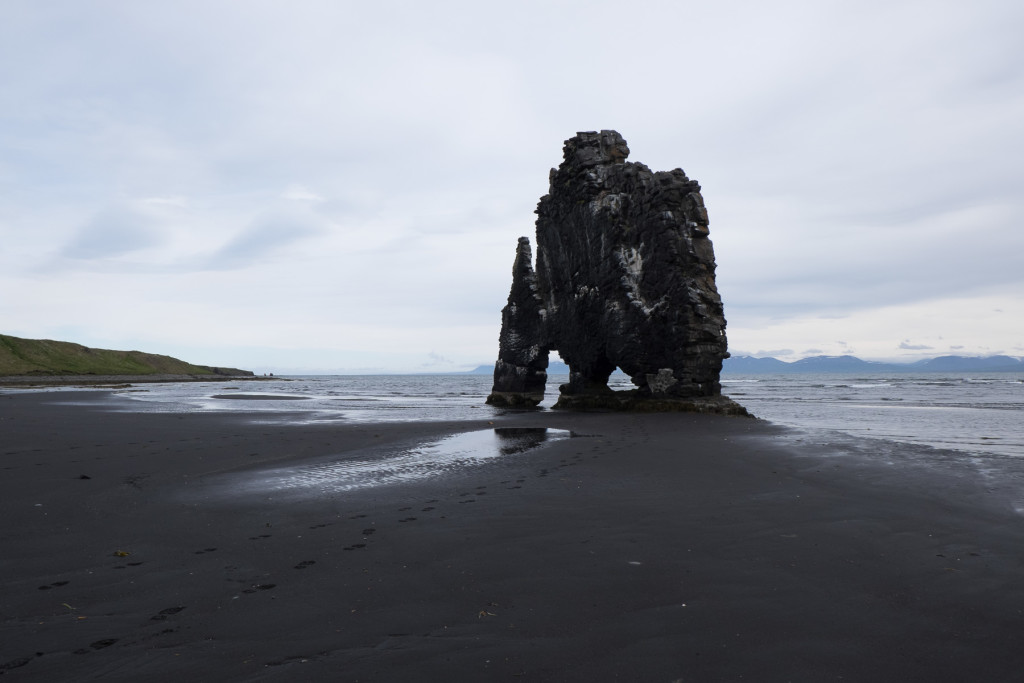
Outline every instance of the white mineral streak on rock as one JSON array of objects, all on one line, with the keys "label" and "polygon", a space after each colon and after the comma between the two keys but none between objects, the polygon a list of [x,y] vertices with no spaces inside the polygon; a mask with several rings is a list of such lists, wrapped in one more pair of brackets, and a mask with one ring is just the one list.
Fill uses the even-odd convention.
[{"label": "white mineral streak on rock", "polygon": [[601,195],[589,203],[590,212],[595,215],[601,211],[606,209],[612,216],[617,216],[621,213],[622,199],[622,194],[616,193],[610,193]]},{"label": "white mineral streak on rock", "polygon": [[[617,253],[619,259],[627,274],[634,282],[638,283],[643,271],[643,265],[642,256],[638,248],[628,247],[623,246]],[[644,246],[642,242],[640,248]]]},{"label": "white mineral streak on rock", "polygon": [[664,301],[659,301],[652,304],[645,300],[641,294],[640,283],[643,273],[643,261],[640,249],[644,246],[641,242],[640,248],[628,247],[622,247],[614,252],[623,270],[621,281],[627,291],[626,295],[634,305],[639,306],[648,316]]}]

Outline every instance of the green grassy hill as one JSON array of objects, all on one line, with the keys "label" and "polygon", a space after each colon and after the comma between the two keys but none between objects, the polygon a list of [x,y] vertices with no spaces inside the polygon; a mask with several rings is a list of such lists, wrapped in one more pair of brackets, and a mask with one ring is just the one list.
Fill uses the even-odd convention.
[{"label": "green grassy hill", "polygon": [[48,340],[31,340],[0,334],[0,376],[27,375],[224,375],[252,376],[252,372],[230,368],[215,368],[190,364],[172,357],[135,351],[123,351],[95,349],[72,343]]}]

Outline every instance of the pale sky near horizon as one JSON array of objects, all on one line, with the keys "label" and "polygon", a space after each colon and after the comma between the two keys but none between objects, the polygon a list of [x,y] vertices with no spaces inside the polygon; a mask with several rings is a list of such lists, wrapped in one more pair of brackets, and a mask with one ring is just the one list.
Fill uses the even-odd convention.
[{"label": "pale sky near horizon", "polygon": [[1011,1],[711,2],[471,2],[225,1],[129,2],[4,0],[0,16],[0,333],[173,355],[197,363],[243,367],[259,372],[458,371],[494,361],[517,237],[534,234],[534,209],[566,140],[579,130],[617,129],[629,142],[631,158],[659,171],[681,167],[704,188],[732,354],[772,355],[787,360],[822,354],[910,360],[943,354],[1024,356],[1024,40],[1024,5]]}]

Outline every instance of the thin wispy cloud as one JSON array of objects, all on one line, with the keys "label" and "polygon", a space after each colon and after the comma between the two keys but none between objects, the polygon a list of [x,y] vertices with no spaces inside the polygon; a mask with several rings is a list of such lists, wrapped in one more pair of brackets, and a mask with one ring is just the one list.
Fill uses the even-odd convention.
[{"label": "thin wispy cloud", "polygon": [[105,259],[153,247],[162,241],[161,231],[157,228],[157,220],[152,216],[129,206],[120,206],[103,209],[78,231],[74,238],[60,250],[60,255],[66,258],[86,260]]},{"label": "thin wispy cloud", "polygon": [[212,254],[206,262],[205,267],[213,269],[234,268],[243,268],[255,265],[264,260],[287,258],[292,247],[313,236],[327,232],[330,228],[329,222],[324,218],[310,211],[309,210],[278,210],[260,215],[249,225]]}]

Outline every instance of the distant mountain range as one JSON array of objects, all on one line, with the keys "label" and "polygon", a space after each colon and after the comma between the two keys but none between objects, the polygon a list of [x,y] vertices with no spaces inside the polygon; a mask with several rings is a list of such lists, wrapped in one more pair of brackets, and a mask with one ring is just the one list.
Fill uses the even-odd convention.
[{"label": "distant mountain range", "polygon": [[[556,374],[569,374],[569,368],[565,363],[557,361],[549,363],[547,371],[549,375]],[[465,374],[484,375],[492,375],[494,372],[494,364],[482,365],[477,367],[472,370],[466,372]]]},{"label": "distant mountain range", "polygon": [[[1002,355],[983,357],[943,356],[910,363],[890,363],[867,361],[848,355],[838,356],[814,356],[791,362],[787,362],[772,358],[758,358],[750,356],[736,356],[726,359],[723,364],[723,374],[782,374],[805,373],[880,373],[903,372],[917,373],[926,372],[1024,372],[1024,362],[1019,358]],[[561,362],[552,362],[548,368],[548,374],[569,374],[568,366]],[[494,370],[493,365],[481,365],[466,374],[491,375]]]},{"label": "distant mountain range", "polygon": [[908,363],[890,363],[867,361],[848,355],[838,356],[814,356],[791,362],[786,362],[773,358],[757,358],[749,356],[739,356],[726,359],[723,365],[723,373],[744,374],[838,373],[939,372],[1024,372],[1024,361],[1018,358],[1000,355],[985,357],[944,356]]}]

